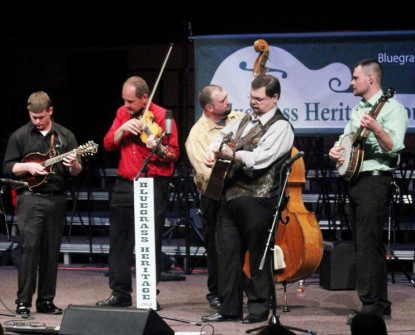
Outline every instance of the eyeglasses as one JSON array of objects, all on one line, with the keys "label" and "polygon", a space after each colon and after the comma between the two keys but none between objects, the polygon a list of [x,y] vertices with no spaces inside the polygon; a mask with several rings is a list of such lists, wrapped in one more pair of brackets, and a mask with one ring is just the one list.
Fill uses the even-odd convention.
[{"label": "eyeglasses", "polygon": [[247,95],[247,96],[251,102],[253,100],[259,104],[260,104],[265,100],[269,98],[270,97],[261,98],[250,96],[252,95]]}]

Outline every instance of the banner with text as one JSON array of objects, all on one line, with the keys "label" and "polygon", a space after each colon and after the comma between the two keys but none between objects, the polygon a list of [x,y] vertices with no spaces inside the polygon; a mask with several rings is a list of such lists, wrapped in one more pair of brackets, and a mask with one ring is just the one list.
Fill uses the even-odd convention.
[{"label": "banner with text", "polygon": [[390,86],[396,89],[395,97],[407,108],[410,121],[407,133],[415,133],[415,31],[394,32],[319,33],[198,36],[194,37],[195,51],[195,120],[201,116],[201,110],[198,100],[198,92],[202,87],[211,83],[221,85],[227,92],[234,110],[249,112],[250,108],[248,96],[253,75],[253,66],[259,55],[252,46],[257,39],[264,39],[269,45],[269,57],[266,65],[268,74],[278,77],[281,83],[281,95],[278,106],[293,125],[297,134],[315,135],[320,134],[340,134],[350,117],[351,109],[359,102],[360,97],[354,96],[350,85],[354,66],[357,61],[367,58],[376,58],[384,67],[383,88],[385,92]]},{"label": "banner with text", "polygon": [[155,233],[154,202],[154,182],[153,178],[141,178],[134,181],[134,189],[135,243],[136,273],[136,300],[138,309],[147,309],[151,308],[157,311],[157,297],[156,258]]}]

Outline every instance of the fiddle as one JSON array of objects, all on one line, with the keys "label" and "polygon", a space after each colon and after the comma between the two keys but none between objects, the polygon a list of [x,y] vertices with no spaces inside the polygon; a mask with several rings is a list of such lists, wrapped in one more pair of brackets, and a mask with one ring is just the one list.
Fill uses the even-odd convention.
[{"label": "fiddle", "polygon": [[143,143],[146,143],[150,135],[155,135],[153,136],[158,137],[162,135],[162,128],[156,123],[156,119],[154,115],[150,110],[146,110],[143,114],[137,117],[139,119],[142,126],[142,131],[140,135],[140,138]]},{"label": "fiddle", "polygon": [[[159,138],[160,136],[164,136],[163,131],[160,125],[155,122],[156,118],[153,113],[148,108],[145,112],[140,115],[135,114],[131,117],[137,118],[142,126],[142,131],[139,136],[141,141],[146,144],[148,140],[152,134],[155,138]],[[163,146],[160,142],[158,150],[156,153],[163,158],[167,157],[169,158],[173,158],[173,156],[170,152],[166,146]],[[166,115],[168,111],[167,110]]]}]

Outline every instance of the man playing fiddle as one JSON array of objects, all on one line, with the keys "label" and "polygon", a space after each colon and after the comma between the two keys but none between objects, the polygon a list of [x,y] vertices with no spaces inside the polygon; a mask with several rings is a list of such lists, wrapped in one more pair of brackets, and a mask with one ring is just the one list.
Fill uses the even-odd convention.
[{"label": "man playing fiddle", "polygon": [[[110,206],[110,222],[109,285],[112,291],[110,297],[105,300],[96,302],[100,306],[109,306],[126,307],[132,305],[132,280],[131,269],[134,259],[133,253],[135,244],[134,219],[134,179],[141,170],[145,162],[159,141],[151,129],[158,125],[163,133],[165,131],[166,117],[166,109],[151,102],[145,112],[145,108],[149,101],[149,87],[142,77],[134,76],[129,78],[124,82],[122,90],[122,98],[125,104],[119,108],[111,127],[104,137],[104,148],[108,151],[120,150],[120,158],[117,173],[118,177],[114,186]],[[179,158],[178,134],[175,121],[171,119],[171,136],[163,138],[161,145],[149,161],[146,172],[142,175],[154,179],[154,185],[156,260],[156,271],[157,283],[160,279],[162,238],[169,197],[169,188],[170,178],[174,171],[174,164]],[[155,117],[151,118],[157,125],[148,123],[143,116],[148,115],[149,111]]]}]

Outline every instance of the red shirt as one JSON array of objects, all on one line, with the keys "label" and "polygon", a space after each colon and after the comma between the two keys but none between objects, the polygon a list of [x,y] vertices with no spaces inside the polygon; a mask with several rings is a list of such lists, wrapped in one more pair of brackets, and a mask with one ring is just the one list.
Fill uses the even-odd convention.
[{"label": "red shirt", "polygon": [[[117,174],[122,177],[131,180],[135,178],[142,167],[145,160],[151,153],[152,150],[146,148],[146,144],[141,141],[140,137],[125,131],[123,138],[118,144],[114,142],[114,133],[124,123],[131,119],[131,115],[127,111],[127,107],[123,106],[118,109],[118,111],[111,127],[105,136],[103,142],[105,150],[112,151],[120,148],[120,159]],[[172,176],[174,169],[174,163],[169,159],[162,158],[154,154],[147,165],[148,171],[147,177],[160,176]],[[174,154],[174,161],[178,160],[180,153],[178,142],[178,136],[176,123],[173,118],[172,123],[172,131],[168,147],[169,152]],[[165,131],[165,115],[166,109],[151,102],[149,109],[154,115],[156,123],[161,127],[163,132]],[[167,137],[163,137],[162,146],[167,146]]]}]

